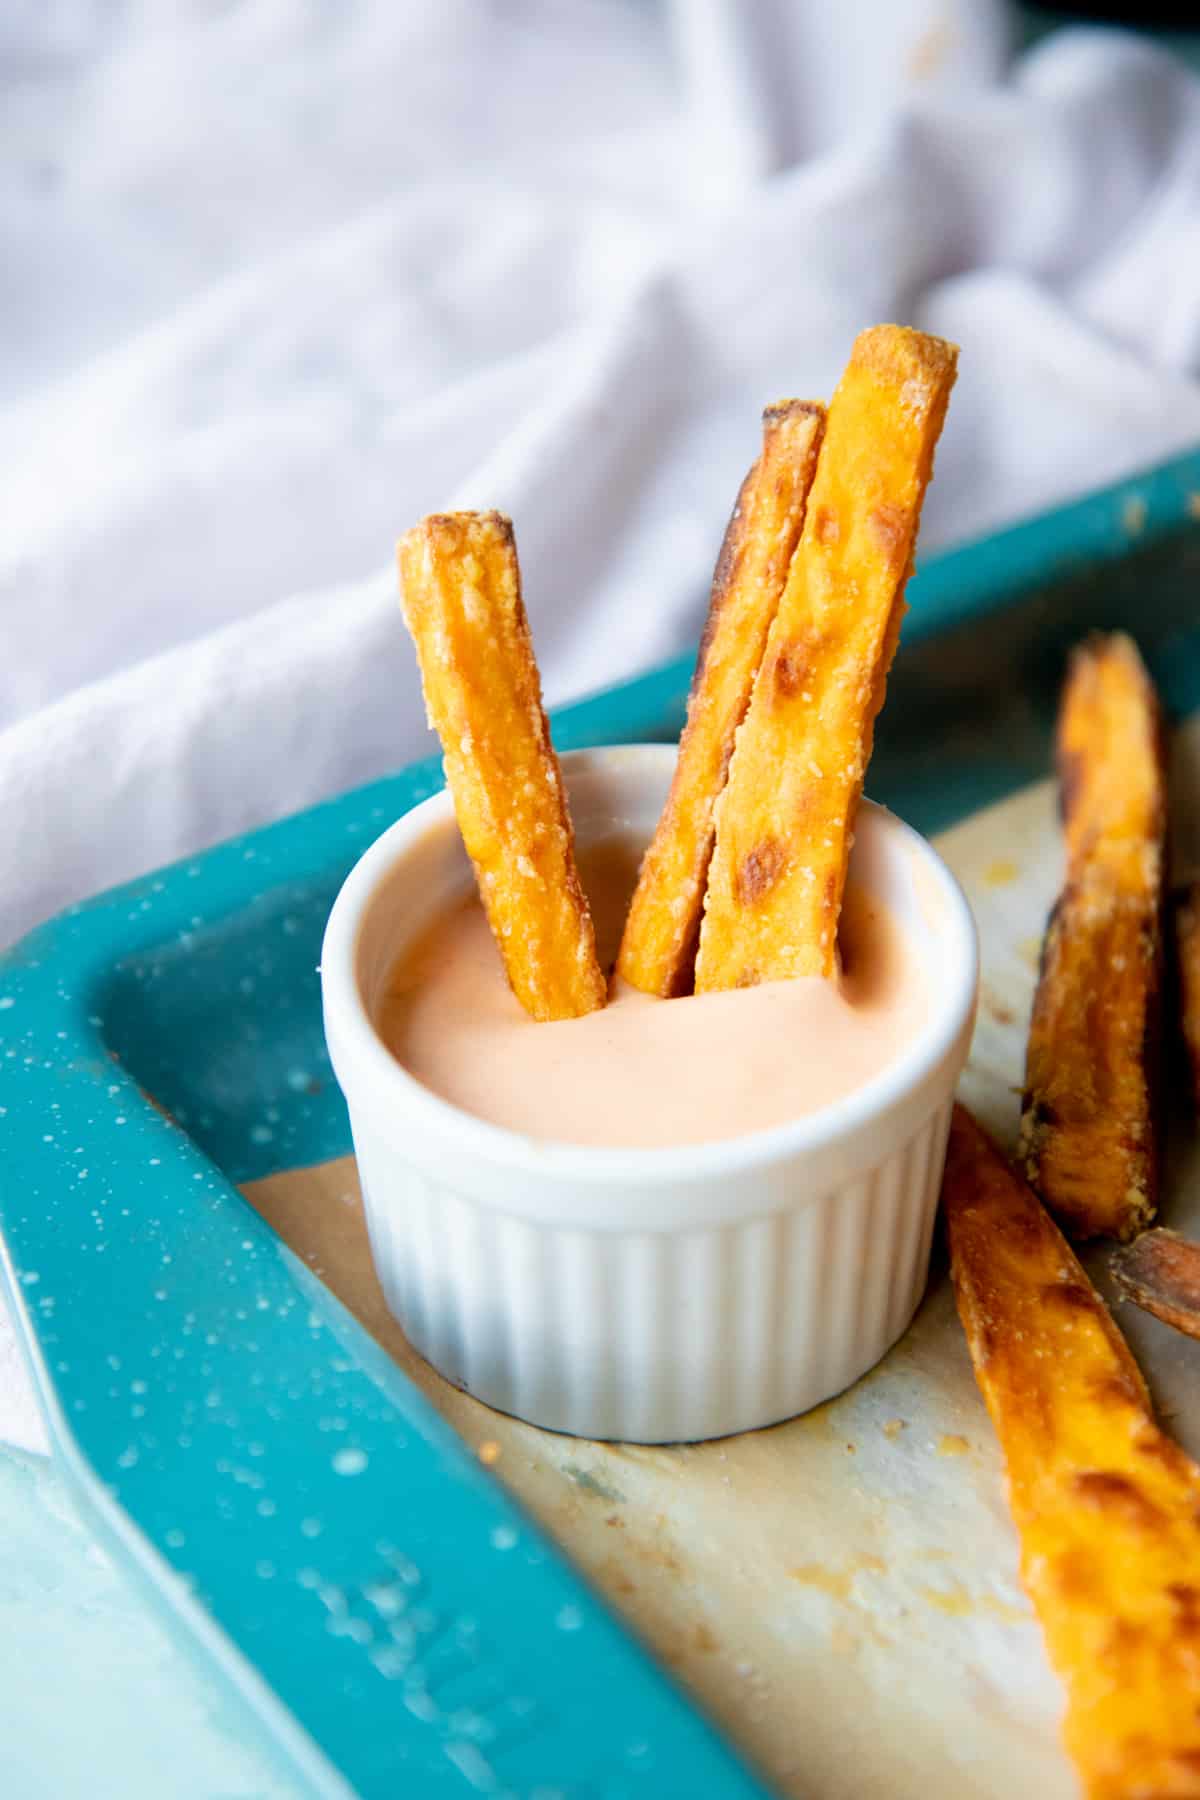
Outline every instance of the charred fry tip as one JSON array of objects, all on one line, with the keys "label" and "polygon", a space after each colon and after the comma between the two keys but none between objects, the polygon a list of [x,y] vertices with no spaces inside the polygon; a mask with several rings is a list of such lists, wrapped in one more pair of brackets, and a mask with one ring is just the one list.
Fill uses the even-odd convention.
[{"label": "charred fry tip", "polygon": [[1200,1246],[1168,1229],[1159,1227],[1149,1231],[1113,1254],[1108,1267],[1121,1296],[1187,1336],[1200,1338]]}]

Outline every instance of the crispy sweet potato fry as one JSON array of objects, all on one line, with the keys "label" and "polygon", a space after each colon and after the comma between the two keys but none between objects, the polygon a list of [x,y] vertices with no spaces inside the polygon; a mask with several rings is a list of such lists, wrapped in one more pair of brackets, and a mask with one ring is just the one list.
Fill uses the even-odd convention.
[{"label": "crispy sweet potato fry", "polygon": [[1191,1068],[1193,1094],[1196,1104],[1200,1109],[1200,881],[1193,881],[1185,888],[1177,901],[1174,914],[1175,942],[1181,1011],[1181,1026]]},{"label": "crispy sweet potato fry", "polygon": [[697,992],[835,971],[837,927],[856,810],[899,627],[923,498],[955,373],[955,347],[914,331],[884,325],[860,334],[831,405],[803,528],[716,811],[716,841],[710,866],[696,970]]},{"label": "crispy sweet potato fry", "polygon": [[1109,1263],[1114,1280],[1122,1295],[1178,1331],[1200,1339],[1200,1246],[1167,1229],[1157,1228],[1142,1234],[1135,1242],[1114,1253]]},{"label": "crispy sweet potato fry", "polygon": [[824,426],[824,407],[793,399],[775,404],[763,413],[763,451],[743,483],[724,538],[713,579],[711,601],[689,697],[688,715],[670,794],[643,863],[624,930],[616,967],[619,976],[640,990],[667,998],[689,992],[713,839],[713,808],[725,781],[735,733],[742,720],[799,535]]},{"label": "crispy sweet potato fry", "polygon": [[1068,1232],[1081,1238],[1106,1233],[1126,1240],[1150,1222],[1156,1207],[1162,920],[1166,814],[1165,746],[1157,698],[1133,642],[1118,635],[1088,640],[1072,657],[1059,715],[1057,749],[1066,849],[1066,883],[1048,923],[1028,1042],[1020,1153],[1025,1174]]},{"label": "crispy sweet potato fry", "polygon": [[595,953],[593,924],[576,868],[572,831],[559,766],[552,747],[523,603],[511,523],[496,512],[430,515],[405,535],[398,548],[403,611],[418,652],[428,716],[442,742],[447,779],[464,843],[473,862],[483,903],[515,994],[535,1019],[578,1017],[605,1004],[606,986]]},{"label": "crispy sweet potato fry", "polygon": [[1200,1795],[1200,1469],[1155,1423],[1139,1370],[1117,1328],[1064,1239],[1030,1190],[962,1107],[955,1109],[943,1194],[956,1299],[980,1386],[1005,1455],[1011,1509],[1020,1536],[1022,1580],[1038,1613],[1051,1661],[1068,1689],[1064,1736],[1089,1800],[1128,1800]]}]

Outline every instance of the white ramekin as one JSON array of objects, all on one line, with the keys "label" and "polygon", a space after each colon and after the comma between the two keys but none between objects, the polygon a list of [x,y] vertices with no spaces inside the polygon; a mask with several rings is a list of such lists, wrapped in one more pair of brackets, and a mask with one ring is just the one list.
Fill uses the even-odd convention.
[{"label": "white ramekin", "polygon": [[[387,830],[354,867],[334,905],[324,939],[321,974],[327,1047],[348,1104],[375,1264],[389,1305],[412,1343],[445,1377],[497,1408],[548,1428],[591,1437],[651,1442],[694,1440],[757,1428],[796,1414],[841,1391],[874,1364],[907,1328],[924,1288],[954,1086],[968,1053],[977,987],[977,946],[972,916],[957,883],[927,842],[885,810],[863,803],[852,861],[857,878],[894,910],[922,964],[929,991],[929,1014],[918,1038],[880,1076],[845,1100],[785,1126],[717,1143],[654,1150],[586,1147],[532,1140],[468,1115],[417,1083],[390,1055],[372,1024],[395,955],[471,877],[447,794],[437,794]],[[674,746],[638,745],[576,753],[562,758],[579,842],[625,830],[646,842],[659,815],[675,761]]]}]

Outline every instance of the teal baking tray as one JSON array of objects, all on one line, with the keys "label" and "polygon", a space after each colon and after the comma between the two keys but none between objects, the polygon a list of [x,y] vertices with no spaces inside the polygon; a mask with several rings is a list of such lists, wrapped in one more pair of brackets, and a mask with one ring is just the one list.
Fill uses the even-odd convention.
[{"label": "teal baking tray", "polygon": [[[748,1796],[766,1791],[350,1316],[243,1201],[236,1184],[348,1152],[350,1131],[323,1045],[316,968],[325,916],[346,872],[369,840],[441,782],[434,759],[69,910],[0,958],[0,1225],[4,1277],[60,1465],[98,1531],[148,1578],[270,1726],[313,1791],[381,1796],[485,1793],[527,1797]],[[921,567],[871,770],[871,792],[929,833],[1042,773],[1065,646],[1089,628],[1123,626],[1136,634],[1174,713],[1200,704],[1200,451]],[[558,712],[553,725],[559,747],[675,737],[683,717],[690,657]]]}]

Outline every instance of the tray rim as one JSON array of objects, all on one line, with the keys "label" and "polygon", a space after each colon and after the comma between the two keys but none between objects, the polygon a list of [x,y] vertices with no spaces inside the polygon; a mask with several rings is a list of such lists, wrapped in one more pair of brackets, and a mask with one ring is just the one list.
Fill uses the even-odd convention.
[{"label": "tray rim", "polygon": [[[197,866],[244,906],[263,890],[262,863],[246,850],[288,851],[289,879],[296,880],[326,863],[332,822],[345,808],[362,806],[380,790],[404,789],[403,811],[440,785],[439,761],[431,756],[389,776],[239,836],[67,909],[0,955],[1,1004],[41,990],[40,1027],[64,1033],[65,1054],[94,1059],[104,1051],[89,999],[118,958],[161,938],[162,921],[152,912],[142,927],[116,917],[150,888]],[[1006,529],[943,553],[921,568],[913,583],[906,640],[924,640],[996,611],[1059,576],[1114,563],[1182,530],[1200,517],[1200,452],[1199,447]],[[50,1368],[20,1261],[10,1247],[0,1190],[0,1276],[58,1462],[78,1503],[125,1562],[147,1577],[164,1608],[179,1617],[305,1779],[320,1791],[354,1792],[328,1754],[225,1627],[182,1584],[176,1563],[120,1502],[72,1427]],[[690,654],[555,711],[555,743],[562,749],[629,739],[628,722],[660,707],[685,684],[693,661]],[[474,1495],[487,1517],[515,1514],[532,1539],[541,1535],[498,1488]],[[383,1355],[348,1313],[342,1323],[366,1367]],[[447,1436],[436,1453],[469,1460],[469,1450],[439,1421],[430,1431]],[[624,1627],[617,1627],[631,1659],[648,1660]],[[161,1141],[162,1121],[142,1117],[140,1123]],[[747,1772],[748,1788],[736,1781],[729,1791],[761,1792]],[[49,1089],[42,1072],[33,1070],[32,1089]],[[572,1569],[565,1579],[573,1591],[583,1583]],[[607,1613],[606,1602],[590,1598],[587,1604]],[[12,1015],[0,1010],[0,1036]],[[664,1694],[671,1683],[654,1667]]]}]

